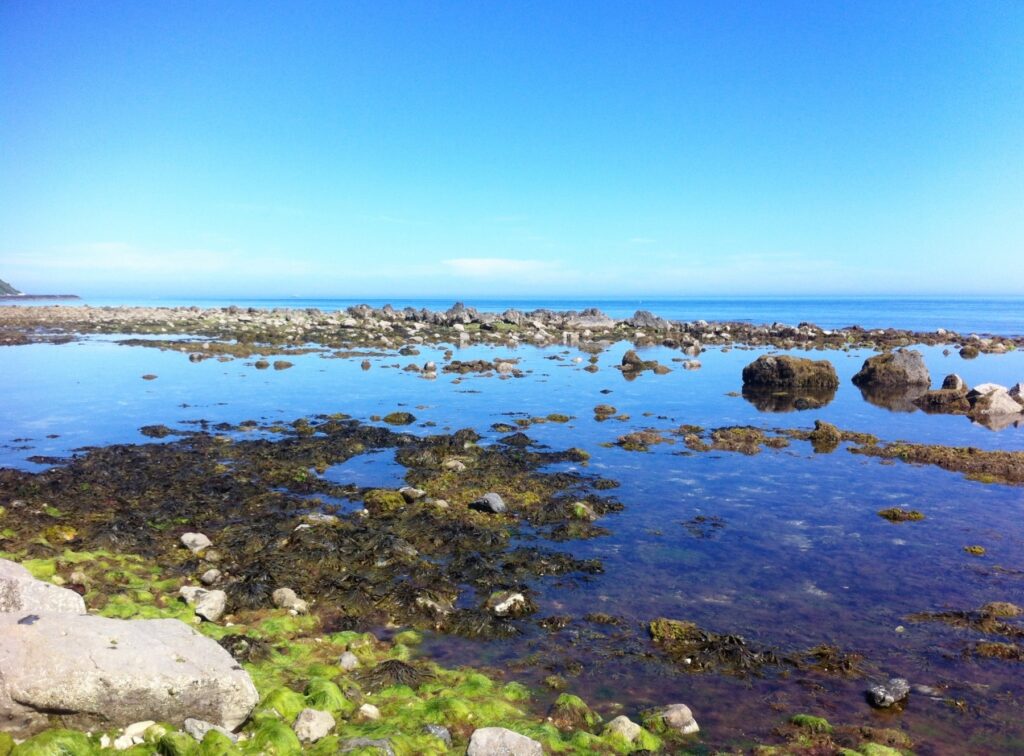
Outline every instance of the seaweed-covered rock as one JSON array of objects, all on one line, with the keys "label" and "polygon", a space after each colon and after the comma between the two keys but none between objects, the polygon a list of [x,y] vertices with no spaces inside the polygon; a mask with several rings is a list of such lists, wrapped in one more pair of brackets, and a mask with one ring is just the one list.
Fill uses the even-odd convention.
[{"label": "seaweed-covered rock", "polygon": [[891,387],[918,386],[929,387],[931,382],[930,376],[921,353],[910,349],[899,349],[874,356],[867,359],[858,373],[853,376],[853,383],[858,386]]},{"label": "seaweed-covered rock", "polygon": [[543,756],[543,747],[539,742],[510,730],[499,727],[486,727],[475,730],[472,734],[466,756]]},{"label": "seaweed-covered rock", "polygon": [[743,369],[742,377],[745,386],[790,389],[805,388],[836,389],[840,383],[833,365],[826,360],[813,361],[809,359],[784,355],[762,355]]},{"label": "seaweed-covered rock", "polygon": [[82,597],[74,591],[43,581],[37,580],[21,565],[11,561],[0,559],[0,612],[16,612],[21,616],[25,614],[53,612],[67,612],[75,614],[84,614],[86,610]]},{"label": "seaweed-covered rock", "polygon": [[943,389],[928,391],[912,400],[914,404],[929,413],[964,414],[971,408],[968,400],[966,391],[961,389]]},{"label": "seaweed-covered rock", "polygon": [[26,735],[46,725],[49,712],[60,711],[66,724],[79,727],[124,726],[147,718],[181,725],[186,718],[199,718],[231,730],[244,722],[259,698],[251,679],[225,649],[177,620],[119,620],[81,614],[52,614],[32,615],[0,614],[0,671],[0,727]]},{"label": "seaweed-covered rock", "polygon": [[820,420],[816,420],[814,430],[810,433],[809,438],[816,453],[829,453],[833,451],[838,447],[842,440],[842,435],[837,427],[827,422]]}]

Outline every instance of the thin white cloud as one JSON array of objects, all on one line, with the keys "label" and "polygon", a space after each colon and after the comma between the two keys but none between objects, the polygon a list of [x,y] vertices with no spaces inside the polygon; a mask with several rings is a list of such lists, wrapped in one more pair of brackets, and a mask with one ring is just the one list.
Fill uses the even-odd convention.
[{"label": "thin white cloud", "polygon": [[497,279],[512,276],[529,276],[554,272],[560,269],[560,264],[556,262],[531,259],[497,258],[454,258],[441,261],[454,275],[478,279]]}]

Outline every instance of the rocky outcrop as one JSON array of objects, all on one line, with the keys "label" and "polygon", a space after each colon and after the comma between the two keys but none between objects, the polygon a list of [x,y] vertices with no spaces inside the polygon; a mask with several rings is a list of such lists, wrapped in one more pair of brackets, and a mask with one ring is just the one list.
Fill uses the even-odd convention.
[{"label": "rocky outcrop", "polygon": [[978,386],[967,393],[966,397],[970,404],[970,409],[968,414],[972,419],[979,420],[996,417],[1020,415],[1024,411],[1024,407],[1011,393],[1010,389],[994,383],[986,383]]},{"label": "rocky outcrop", "polygon": [[870,357],[864,363],[861,369],[852,379],[854,384],[863,387],[881,387],[892,388],[916,386],[927,388],[931,382],[930,376],[921,353],[915,350],[904,349],[897,350]]},{"label": "rocky outcrop", "polygon": [[8,283],[6,281],[0,280],[0,296],[16,296],[22,293],[20,292]]},{"label": "rocky outcrop", "polygon": [[832,364],[826,360],[817,361],[786,355],[763,355],[745,367],[742,374],[744,387],[786,389],[816,389],[835,390],[839,384],[838,376]]}]

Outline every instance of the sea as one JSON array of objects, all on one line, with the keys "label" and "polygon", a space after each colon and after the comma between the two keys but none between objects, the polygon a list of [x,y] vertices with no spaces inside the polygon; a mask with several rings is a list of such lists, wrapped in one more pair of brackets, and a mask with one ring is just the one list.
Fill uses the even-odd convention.
[{"label": "sea", "polygon": [[[546,670],[528,660],[576,654],[581,661],[570,686],[608,717],[680,700],[691,705],[710,750],[768,739],[789,713],[806,710],[852,726],[900,728],[911,735],[920,754],[1012,753],[1024,742],[1024,683],[1019,662],[973,658],[966,650],[977,640],[1009,641],[941,623],[913,621],[917,612],[972,611],[992,600],[1024,604],[1024,487],[970,480],[958,472],[853,454],[846,445],[827,455],[804,442],[752,455],[729,452],[693,453],[679,440],[632,452],[614,443],[621,435],[646,428],[669,432],[681,425],[810,430],[818,420],[892,441],[1024,452],[1024,421],[982,425],[960,416],[926,414],[904,399],[866,395],[850,379],[873,352],[860,349],[790,353],[833,362],[842,383],[834,396],[815,408],[759,404],[742,397],[741,369],[761,354],[782,350],[710,347],[699,356],[700,369],[683,370],[680,351],[661,346],[643,347],[640,357],[671,367],[671,373],[627,379],[616,367],[631,343],[612,344],[597,356],[597,372],[585,372],[591,354],[570,346],[451,346],[460,360],[516,357],[523,378],[439,375],[435,381],[403,369],[409,362],[444,361],[447,345],[366,357],[339,358],[327,351],[287,356],[293,368],[258,371],[250,359],[190,361],[186,353],[123,343],[126,335],[90,335],[68,343],[0,347],[0,466],[36,473],[102,445],[163,443],[140,434],[142,426],[159,424],[187,432],[208,423],[279,422],[343,412],[367,424],[395,409],[413,412],[417,420],[404,430],[422,435],[472,428],[490,445],[504,435],[491,425],[559,413],[572,419],[531,425],[525,432],[541,449],[583,448],[591,457],[585,469],[620,483],[613,492],[624,508],[598,521],[607,533],[587,540],[551,541],[539,532],[520,532],[521,540],[602,562],[600,575],[541,579],[529,586],[540,608],[515,637],[491,642],[429,633],[422,652],[442,663],[496,667],[541,689]],[[879,298],[552,300],[465,300],[486,311],[597,308],[616,318],[644,309],[667,318],[870,327],[1005,335],[1024,334],[1024,297],[983,299]],[[646,623],[658,616],[684,620],[757,646],[785,650],[832,645],[865,660],[862,676],[823,678],[803,673],[746,677],[690,672],[661,662],[646,637]],[[954,348],[919,346],[935,385],[952,372],[973,385],[1024,381],[1024,349],[963,360]],[[245,299],[201,300],[85,299],[87,305],[294,307],[336,310],[358,303],[447,309],[453,300]],[[594,610],[620,617],[644,653],[598,653],[596,644],[571,626],[558,634],[537,627],[536,618],[554,615],[581,617]],[[405,472],[391,451],[372,451],[332,466],[325,475],[338,484],[399,488]],[[915,692],[905,709],[880,714],[866,705],[865,689],[891,675],[940,692],[936,697]],[[925,515],[919,522],[891,523],[876,514],[889,506],[917,510]],[[621,419],[595,420],[596,404],[613,404]],[[968,545],[985,547],[982,558],[965,552]]]}]

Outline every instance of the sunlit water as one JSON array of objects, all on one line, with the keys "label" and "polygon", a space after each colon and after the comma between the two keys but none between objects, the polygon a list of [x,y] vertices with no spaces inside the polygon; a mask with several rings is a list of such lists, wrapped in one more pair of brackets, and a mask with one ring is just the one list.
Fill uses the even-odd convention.
[{"label": "sunlit water", "polygon": [[[720,452],[686,455],[681,444],[661,444],[642,454],[603,445],[629,430],[694,425],[810,428],[816,418],[892,440],[1024,451],[1024,428],[989,429],[959,417],[897,412],[867,402],[849,380],[870,352],[813,352],[834,362],[843,384],[832,401],[822,409],[772,414],[738,396],[741,368],[765,350],[708,350],[698,371],[679,369],[680,352],[658,347],[640,353],[675,368],[669,375],[645,374],[629,382],[615,368],[628,344],[618,344],[601,355],[597,374],[583,372],[587,355],[562,347],[468,348],[455,355],[461,359],[514,356],[528,373],[521,379],[440,376],[431,381],[392,366],[441,359],[442,350],[426,348],[416,357],[371,358],[371,370],[361,370],[358,359],[330,359],[318,354],[288,357],[294,368],[257,371],[249,360],[189,362],[185,354],[118,345],[114,336],[67,344],[5,347],[0,378],[0,465],[40,470],[29,456],[64,457],[80,447],[118,442],[153,443],[137,430],[152,423],[193,430],[195,421],[285,420],[340,411],[364,420],[402,408],[417,416],[409,431],[423,434],[472,426],[489,442],[500,436],[489,425],[521,415],[569,414],[573,421],[532,426],[526,433],[551,448],[581,447],[593,455],[588,468],[622,484],[614,493],[626,510],[600,520],[610,536],[550,545],[583,558],[599,557],[606,572],[586,579],[564,577],[539,583],[540,615],[605,612],[626,617],[637,630],[657,616],[691,620],[709,629],[791,651],[826,643],[863,654],[877,677],[903,675],[914,683],[950,686],[948,696],[966,701],[965,711],[917,695],[901,715],[870,711],[862,695],[870,680],[791,679],[744,679],[682,674],[661,663],[630,656],[608,660],[607,648],[572,635],[529,629],[521,639],[488,643],[433,637],[425,649],[442,662],[508,665],[537,650],[556,660],[561,649],[585,663],[571,687],[605,707],[621,702],[630,713],[644,706],[683,700],[694,709],[710,744],[767,736],[790,713],[812,710],[841,722],[909,728],[922,753],[1007,752],[1020,745],[1024,730],[1017,698],[1024,693],[1019,663],[965,659],[960,651],[979,636],[968,631],[906,621],[909,612],[975,608],[995,599],[1024,604],[1024,490],[976,483],[936,468],[884,463],[844,451],[818,456],[804,443],[754,456]],[[1009,385],[1024,378],[1024,354],[986,355],[969,361],[924,347],[933,382],[954,371],[973,384],[990,381]],[[326,471],[332,483],[398,487],[403,470],[388,451],[359,456]],[[923,522],[891,524],[876,515],[890,505],[924,511]],[[610,403],[631,419],[595,422],[592,409],[597,403]],[[716,518],[719,526],[697,534],[683,524],[699,515]],[[988,553],[981,560],[963,553],[968,544],[984,545]],[[553,671],[541,668],[522,672],[531,679]]]}]

